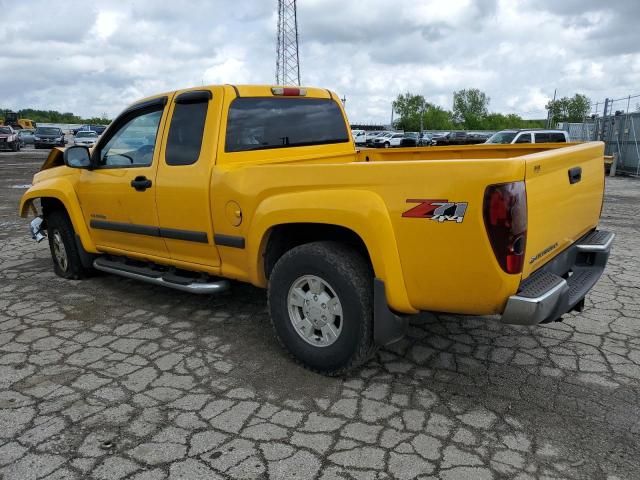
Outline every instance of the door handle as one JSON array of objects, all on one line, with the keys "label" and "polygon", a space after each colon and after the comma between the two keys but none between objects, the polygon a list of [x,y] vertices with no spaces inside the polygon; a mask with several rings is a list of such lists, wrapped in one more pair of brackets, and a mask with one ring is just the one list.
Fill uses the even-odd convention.
[{"label": "door handle", "polygon": [[581,181],[581,177],[582,171],[581,167],[575,167],[568,170],[569,180],[570,184],[574,184]]},{"label": "door handle", "polygon": [[144,191],[152,186],[152,181],[148,179],[144,176],[136,176],[131,182],[131,186],[137,191]]}]

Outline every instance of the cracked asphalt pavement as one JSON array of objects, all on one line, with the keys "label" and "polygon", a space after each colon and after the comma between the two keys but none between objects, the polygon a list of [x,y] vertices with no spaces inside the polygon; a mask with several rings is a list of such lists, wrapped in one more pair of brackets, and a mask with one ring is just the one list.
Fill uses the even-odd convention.
[{"label": "cracked asphalt pavement", "polygon": [[381,352],[364,367],[343,378],[326,378],[300,368],[287,358],[273,338],[263,291],[239,283],[225,296],[202,297],[102,274],[77,283],[54,276],[47,243],[35,244],[27,233],[27,220],[17,217],[17,202],[47,154],[28,150],[17,154],[0,153],[0,475],[7,480],[54,479],[404,479],[640,479],[640,181],[628,178],[608,179],[602,227],[617,233],[609,267],[587,299],[583,313],[567,315],[565,322],[533,328],[500,325],[494,318],[423,314],[412,321],[408,338]]}]

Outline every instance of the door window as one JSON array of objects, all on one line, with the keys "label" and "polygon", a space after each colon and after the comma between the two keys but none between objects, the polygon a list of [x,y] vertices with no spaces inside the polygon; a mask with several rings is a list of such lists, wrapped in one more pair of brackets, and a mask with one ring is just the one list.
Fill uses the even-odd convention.
[{"label": "door window", "polygon": [[532,133],[523,133],[516,139],[515,143],[521,144],[522,143],[532,143],[531,134]]},{"label": "door window", "polygon": [[130,119],[112,136],[100,151],[99,163],[100,167],[136,167],[151,166],[158,128],[162,114],[162,109],[149,112],[148,111]]},{"label": "door window", "polygon": [[543,133],[537,132],[536,131],[535,136],[536,143],[547,143],[551,142],[550,135],[549,133]]},{"label": "door window", "polygon": [[562,133],[551,133],[549,135],[550,137],[550,141],[553,142],[564,143],[566,142],[566,138],[564,134]]}]

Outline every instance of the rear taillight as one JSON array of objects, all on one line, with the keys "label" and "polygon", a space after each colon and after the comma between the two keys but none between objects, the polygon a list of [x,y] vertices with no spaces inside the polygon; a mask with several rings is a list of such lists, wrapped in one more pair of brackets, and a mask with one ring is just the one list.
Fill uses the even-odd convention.
[{"label": "rear taillight", "polygon": [[487,186],[484,198],[483,212],[485,225],[491,245],[497,260],[503,270],[508,273],[513,274],[521,273],[523,268],[527,228],[527,210],[525,185],[523,181]]}]

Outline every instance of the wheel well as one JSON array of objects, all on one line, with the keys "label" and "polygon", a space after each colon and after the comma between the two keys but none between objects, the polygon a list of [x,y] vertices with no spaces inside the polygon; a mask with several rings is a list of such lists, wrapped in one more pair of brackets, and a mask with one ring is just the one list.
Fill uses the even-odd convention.
[{"label": "wheel well", "polygon": [[330,224],[308,223],[280,224],[272,228],[264,252],[264,267],[265,277],[269,278],[273,268],[282,255],[293,248],[300,245],[317,241],[337,241],[354,247],[368,263],[373,271],[371,260],[365,243],[357,233],[345,227]]},{"label": "wheel well", "polygon": [[56,210],[62,210],[66,212],[66,209],[63,203],[59,199],[51,197],[44,197],[40,199],[43,215],[46,218],[52,212]]}]

